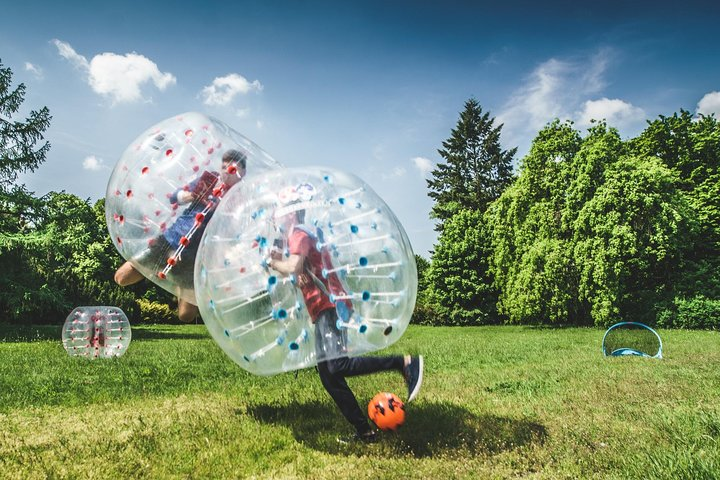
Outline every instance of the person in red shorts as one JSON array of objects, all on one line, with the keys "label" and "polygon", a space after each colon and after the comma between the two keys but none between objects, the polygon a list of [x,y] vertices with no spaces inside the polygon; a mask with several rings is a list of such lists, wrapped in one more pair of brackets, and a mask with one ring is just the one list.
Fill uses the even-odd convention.
[{"label": "person in red shorts", "polygon": [[[408,402],[413,400],[418,393],[422,382],[423,368],[423,357],[406,355],[349,357],[347,353],[345,329],[338,329],[337,322],[339,316],[351,311],[352,307],[348,300],[331,301],[331,296],[344,295],[340,280],[334,275],[322,276],[323,259],[330,255],[326,248],[317,249],[318,240],[316,230],[303,225],[305,212],[300,204],[296,201],[276,210],[275,220],[278,227],[287,237],[287,256],[277,251],[271,255],[268,266],[283,275],[294,275],[315,328],[315,347],[318,371],[322,384],[347,420],[355,429],[354,439],[366,442],[376,441],[377,432],[370,427],[365,414],[359,405],[355,396],[346,381],[347,377],[394,370],[403,374],[408,388]],[[311,184],[297,185],[296,190],[315,191]]]}]

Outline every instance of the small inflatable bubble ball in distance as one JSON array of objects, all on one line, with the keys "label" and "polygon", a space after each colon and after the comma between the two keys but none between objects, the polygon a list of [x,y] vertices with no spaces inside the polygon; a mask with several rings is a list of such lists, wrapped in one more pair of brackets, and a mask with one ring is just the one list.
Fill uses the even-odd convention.
[{"label": "small inflatable bubble ball in distance", "polygon": [[395,431],[405,422],[405,405],[394,393],[382,392],[374,396],[368,405],[368,416],[380,430],[387,431]]},{"label": "small inflatable bubble ball in distance", "polygon": [[62,341],[64,347],[70,356],[84,357],[89,359],[119,357],[123,355],[127,349],[131,340],[131,330],[129,322],[123,311],[117,307],[107,306],[82,306],[74,309],[67,318],[64,324],[62,332]]}]

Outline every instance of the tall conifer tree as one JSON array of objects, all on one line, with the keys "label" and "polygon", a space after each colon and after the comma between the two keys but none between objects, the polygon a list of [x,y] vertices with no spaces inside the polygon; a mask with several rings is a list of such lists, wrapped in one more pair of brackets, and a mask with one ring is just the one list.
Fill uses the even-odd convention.
[{"label": "tall conifer tree", "polygon": [[512,162],[517,149],[503,150],[500,145],[500,137],[502,125],[494,126],[494,120],[488,112],[483,112],[481,105],[472,97],[466,103],[455,128],[451,132],[451,137],[443,142],[443,148],[437,151],[446,162],[439,163],[432,172],[432,178],[427,181],[430,196],[435,202],[431,212],[431,217],[441,221],[436,228],[442,232],[444,222],[463,209],[475,210],[484,212],[492,201],[498,198],[512,180]]}]

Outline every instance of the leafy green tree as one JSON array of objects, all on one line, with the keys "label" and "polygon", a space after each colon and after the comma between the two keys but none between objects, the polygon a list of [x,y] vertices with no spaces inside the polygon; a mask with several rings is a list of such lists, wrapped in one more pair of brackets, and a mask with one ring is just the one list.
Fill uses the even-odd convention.
[{"label": "leafy green tree", "polygon": [[665,302],[672,287],[673,274],[681,267],[685,233],[692,228],[693,217],[685,196],[677,187],[677,176],[654,157],[624,156],[607,166],[604,181],[593,197],[584,204],[574,224],[575,238],[573,260],[580,270],[578,300],[586,300],[590,306],[590,314],[596,325],[607,326],[621,319],[655,323],[658,306]]},{"label": "leafy green tree", "polygon": [[415,254],[416,265],[417,269],[418,277],[418,297],[421,297],[427,290],[428,286],[427,273],[431,265],[429,261],[420,255]]},{"label": "leafy green tree", "polygon": [[499,292],[498,311],[512,323],[566,323],[580,321],[575,315],[576,281],[570,258],[572,249],[570,242],[571,234],[565,220],[570,167],[582,145],[582,140],[571,124],[555,121],[539,132],[533,142],[529,154],[522,160],[518,178],[488,210],[487,221],[490,234],[491,250],[490,273]]},{"label": "leafy green tree", "polygon": [[443,142],[443,148],[437,151],[446,163],[439,163],[431,173],[432,178],[427,180],[429,195],[435,202],[430,216],[440,221],[437,228],[440,232],[444,227],[444,222],[463,209],[477,210],[484,212],[492,201],[499,197],[502,192],[512,181],[512,162],[517,149],[503,150],[500,145],[500,137],[502,125],[494,126],[494,120],[488,112],[483,113],[482,108],[476,100],[472,98],[465,103],[465,109],[461,114],[456,126],[451,133],[451,137]]},{"label": "leafy green tree", "polygon": [[433,307],[430,303],[429,296],[429,285],[428,274],[431,264],[428,260],[421,256],[416,254],[415,256],[418,278],[418,292],[412,320],[416,324],[420,324],[431,325],[435,323],[437,315]]},{"label": "leafy green tree", "polygon": [[69,311],[79,305],[116,305],[123,309],[130,319],[136,318],[138,313],[134,292],[119,288],[113,281],[113,273],[120,259],[108,237],[105,225],[102,200],[92,206],[85,200],[64,192],[52,192],[42,198],[43,208],[34,220],[34,229],[30,232],[2,236],[0,240],[0,267],[4,273],[0,280],[0,306],[7,316],[7,320],[22,323],[38,322],[45,323],[62,322]]},{"label": "leafy green tree", "polygon": [[433,256],[433,260],[427,272],[428,288],[428,299],[437,314],[437,323],[448,325],[473,325],[498,323],[498,318],[496,307],[497,293],[492,286],[492,281],[488,274],[489,234],[485,224],[483,213],[476,210],[461,210],[445,222],[445,227],[441,234]]},{"label": "leafy green tree", "polygon": [[[675,299],[668,299],[658,321],[665,326],[711,326],[699,313],[702,309],[686,309],[686,305],[712,305],[715,299],[720,299],[720,122],[713,116],[701,116],[694,118],[689,112],[683,110],[678,114],[666,117],[662,116],[651,122],[642,134],[629,142],[633,153],[658,158],[679,177],[678,187],[687,195],[697,227],[683,232],[685,247],[683,263],[674,272],[673,289]],[[694,319],[689,312],[695,312],[699,317]]]},{"label": "leafy green tree", "polygon": [[584,139],[567,123],[553,122],[539,133],[522,165],[518,179],[492,206],[488,212],[493,248],[491,270],[500,293],[499,310],[513,323],[564,323],[604,325],[622,319],[654,322],[657,305],[665,301],[673,283],[672,273],[681,267],[685,250],[683,233],[693,230],[693,214],[683,193],[678,187],[678,176],[654,157],[629,154],[617,131],[601,123],[593,125]]}]

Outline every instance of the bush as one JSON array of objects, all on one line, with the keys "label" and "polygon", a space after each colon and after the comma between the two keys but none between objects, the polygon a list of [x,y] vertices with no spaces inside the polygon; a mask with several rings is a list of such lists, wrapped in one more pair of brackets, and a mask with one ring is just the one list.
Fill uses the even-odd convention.
[{"label": "bush", "polygon": [[437,326],[442,325],[442,319],[434,307],[427,302],[419,299],[417,300],[413,313],[411,323],[417,325],[424,325]]},{"label": "bush", "polygon": [[688,299],[684,299],[676,298],[672,306],[662,311],[658,315],[658,325],[667,328],[706,329],[720,330],[720,300],[716,299],[709,299],[701,295]]},{"label": "bush", "polygon": [[141,298],[137,300],[137,302],[140,308],[140,318],[142,323],[158,324],[159,323],[178,323],[177,312],[169,307],[167,304],[150,301]]}]

